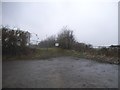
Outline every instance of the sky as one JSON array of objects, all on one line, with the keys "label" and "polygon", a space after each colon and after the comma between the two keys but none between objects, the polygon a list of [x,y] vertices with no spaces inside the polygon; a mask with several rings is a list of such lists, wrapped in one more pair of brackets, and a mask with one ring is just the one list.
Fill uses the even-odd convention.
[{"label": "sky", "polygon": [[2,3],[2,25],[7,25],[11,27],[11,28],[16,27],[21,29],[27,31],[31,32],[34,40],[38,40],[36,36],[35,38],[35,33],[39,36],[39,41],[44,39],[49,36],[58,34],[64,26],[67,26],[67,28],[73,30],[74,36],[75,34],[75,39],[79,42],[88,43],[86,44],[91,44],[94,46],[103,46],[114,45],[118,44],[118,0],[70,0],[44,0],[46,1],[40,0],[40,2],[9,2],[6,0]]}]

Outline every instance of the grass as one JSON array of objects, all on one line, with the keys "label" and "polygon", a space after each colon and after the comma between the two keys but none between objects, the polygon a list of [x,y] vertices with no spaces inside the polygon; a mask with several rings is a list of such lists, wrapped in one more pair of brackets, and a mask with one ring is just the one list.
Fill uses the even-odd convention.
[{"label": "grass", "polygon": [[7,56],[3,56],[3,60],[16,60],[20,59],[21,60],[34,59],[47,59],[55,57],[65,56],[69,56],[69,52],[70,54],[69,50],[66,50],[58,48],[39,48],[32,54],[28,55],[14,56],[15,57]]},{"label": "grass", "polygon": [[9,57],[3,57],[3,60],[27,60],[42,59],[47,59],[56,57],[65,56],[70,56],[79,58],[83,58],[95,60],[102,62],[106,62],[118,64],[117,57],[116,58],[114,57],[110,58],[112,57],[108,57],[101,55],[95,55],[88,53],[79,52],[74,50],[67,50],[59,48],[38,48],[35,53],[28,55],[16,56],[12,57],[8,56]]}]

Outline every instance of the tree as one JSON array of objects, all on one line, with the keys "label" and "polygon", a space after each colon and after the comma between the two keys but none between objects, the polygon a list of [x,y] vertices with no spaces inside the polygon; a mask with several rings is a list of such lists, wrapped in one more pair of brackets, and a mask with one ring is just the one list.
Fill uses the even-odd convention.
[{"label": "tree", "polygon": [[71,49],[75,41],[74,34],[73,36],[73,31],[68,29],[65,27],[61,30],[63,31],[59,33],[57,39],[58,44],[59,42],[59,47],[66,49]]},{"label": "tree", "polygon": [[39,47],[44,48],[48,47],[48,48],[56,46],[55,45],[56,40],[55,36],[51,36],[46,39],[42,41],[38,44]]}]

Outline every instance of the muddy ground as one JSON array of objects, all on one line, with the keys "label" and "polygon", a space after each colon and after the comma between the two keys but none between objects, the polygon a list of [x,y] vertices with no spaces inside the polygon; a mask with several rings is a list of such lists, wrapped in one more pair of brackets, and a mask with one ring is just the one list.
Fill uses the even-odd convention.
[{"label": "muddy ground", "polygon": [[112,64],[102,63],[90,60],[85,59],[81,59],[70,57],[58,57],[60,58],[55,58],[44,60],[26,60],[19,61],[21,60],[11,61],[4,61],[2,65],[3,74],[2,81],[3,88],[117,88],[118,86],[118,65]]}]

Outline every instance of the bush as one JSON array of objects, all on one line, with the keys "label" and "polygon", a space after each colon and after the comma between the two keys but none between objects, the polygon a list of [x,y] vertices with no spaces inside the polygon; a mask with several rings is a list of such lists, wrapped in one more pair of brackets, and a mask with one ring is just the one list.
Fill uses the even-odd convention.
[{"label": "bush", "polygon": [[2,31],[2,55],[16,55],[27,54],[29,50],[28,46],[27,45],[29,42],[30,37],[30,33],[28,32],[27,32],[20,30],[14,30],[6,27],[2,27],[0,30]]}]

